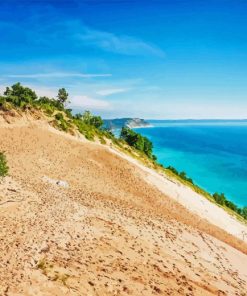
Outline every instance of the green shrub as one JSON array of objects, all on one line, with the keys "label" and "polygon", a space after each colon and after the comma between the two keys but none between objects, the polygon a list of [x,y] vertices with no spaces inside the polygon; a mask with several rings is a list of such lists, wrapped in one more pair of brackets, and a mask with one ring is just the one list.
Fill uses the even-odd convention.
[{"label": "green shrub", "polygon": [[55,116],[56,119],[60,121],[64,120],[63,114],[61,113],[57,113]]},{"label": "green shrub", "polygon": [[106,129],[105,129],[103,130],[102,131],[102,132],[107,138],[112,139],[116,139],[114,135],[110,130]]},{"label": "green shrub", "polygon": [[103,121],[101,117],[99,116],[92,116],[91,120],[90,121],[90,125],[93,125],[94,127],[99,128],[103,125]]},{"label": "green shrub", "polygon": [[186,173],[184,172],[178,172],[174,167],[170,166],[168,166],[167,169],[174,173],[174,174],[178,176],[182,179],[192,184],[194,184],[193,180],[191,178],[187,177]]},{"label": "green shrub", "polygon": [[226,199],[223,193],[221,194],[215,193],[214,192],[213,197],[216,202],[217,203],[221,205],[225,205]]},{"label": "green shrub", "polygon": [[106,141],[103,136],[100,135],[99,138],[101,144],[105,145],[106,143]]},{"label": "green shrub", "polygon": [[247,205],[245,208],[244,206],[241,210],[241,214],[243,217],[243,218],[247,220]]},{"label": "green shrub", "polygon": [[98,129],[100,129],[102,127],[103,123],[103,121],[101,117],[99,116],[94,116],[90,111],[86,111],[82,114],[78,113],[79,114],[76,114],[74,118],[78,120],[80,120],[84,122],[85,124],[93,126]]},{"label": "green shrub", "polygon": [[68,118],[73,119],[72,110],[73,109],[65,109],[64,111]]},{"label": "green shrub", "polygon": [[151,141],[147,138],[127,127],[123,127],[121,131],[120,138],[121,139],[122,139],[128,144],[138,150],[145,153],[149,158],[153,159],[152,148],[153,150],[153,145]]},{"label": "green shrub", "polygon": [[67,122],[64,120],[60,120],[59,126],[61,130],[62,129],[64,131],[68,131],[69,127]]},{"label": "green shrub", "polygon": [[84,135],[88,140],[94,140],[95,137],[98,133],[99,137],[101,135],[101,131],[96,128],[95,127],[91,125],[86,123],[82,118],[81,116],[75,116],[73,122],[77,127],[80,133]]},{"label": "green shrub", "polygon": [[220,193],[215,193],[214,192],[213,197],[216,202],[217,203],[223,206],[229,207],[228,208],[242,216],[243,218],[247,220],[247,207],[240,208],[232,202],[227,199],[223,193],[219,194]]},{"label": "green shrub", "polygon": [[70,101],[68,101],[69,95],[65,89],[66,88],[62,88],[58,90],[58,94],[57,99],[58,97],[58,102],[63,106]]},{"label": "green shrub", "polygon": [[10,87],[7,87],[4,93],[4,97],[6,101],[11,103],[15,106],[24,109],[31,106],[38,98],[35,92],[29,88],[27,87],[22,86],[20,83],[16,83]]},{"label": "green shrub", "polygon": [[0,108],[6,103],[6,99],[2,96],[0,96]]},{"label": "green shrub", "polygon": [[9,102],[7,102],[5,97],[1,96],[0,97],[0,110],[6,111],[10,111],[13,107],[13,106],[14,105]]},{"label": "green shrub", "polygon": [[48,116],[52,116],[55,110],[54,106],[52,106],[48,104],[42,104],[41,108]]},{"label": "green shrub", "polygon": [[86,130],[85,129],[84,134],[86,138],[87,139],[91,141],[95,140],[94,139],[94,135],[93,131],[90,130]]},{"label": "green shrub", "polygon": [[40,97],[38,101],[37,102],[39,106],[43,109],[43,108],[47,108],[48,105],[53,111],[57,110],[62,111],[64,111],[64,107],[62,103],[57,100],[53,98],[49,98],[44,96],[45,97]]},{"label": "green shrub", "polygon": [[5,154],[2,152],[0,152],[0,177],[4,177],[8,174],[9,168],[7,164],[7,162]]}]

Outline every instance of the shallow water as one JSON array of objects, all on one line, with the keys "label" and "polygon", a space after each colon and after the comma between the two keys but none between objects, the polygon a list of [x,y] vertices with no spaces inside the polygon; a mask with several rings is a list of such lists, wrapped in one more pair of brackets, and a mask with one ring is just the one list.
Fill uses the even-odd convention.
[{"label": "shallow water", "polygon": [[218,192],[223,192],[228,199],[240,206],[247,206],[247,122],[224,122],[192,121],[194,122],[178,121],[173,122],[165,121],[153,122],[154,127],[150,128],[140,128],[136,130],[147,137],[154,143],[154,154],[158,157],[158,161],[166,166],[170,165],[181,171],[185,171],[189,177],[191,177],[195,183],[206,190],[211,193]]}]

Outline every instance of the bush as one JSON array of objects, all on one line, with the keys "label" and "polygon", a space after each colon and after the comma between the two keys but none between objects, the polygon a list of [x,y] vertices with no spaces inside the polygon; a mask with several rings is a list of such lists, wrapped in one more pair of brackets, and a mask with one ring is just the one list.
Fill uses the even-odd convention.
[{"label": "bush", "polygon": [[62,130],[67,132],[69,128],[68,124],[65,120],[61,120],[59,126],[61,130],[62,128]]},{"label": "bush", "polygon": [[154,160],[156,163],[157,159],[156,155],[152,155],[153,162]]},{"label": "bush", "polygon": [[223,193],[221,194],[215,193],[214,192],[213,197],[216,202],[217,203],[221,205],[225,205],[226,199]]},{"label": "bush", "polygon": [[92,125],[96,127],[96,128],[100,128],[103,124],[103,121],[101,117],[99,116],[92,116],[91,120],[90,121],[90,125]]},{"label": "bush", "polygon": [[104,145],[106,144],[106,141],[103,136],[100,135],[99,138],[100,143]]},{"label": "bush", "polygon": [[66,132],[68,131],[69,127],[71,127],[71,125],[70,120],[67,120],[64,118],[62,113],[58,113],[55,115],[55,119],[59,122],[57,122],[57,126],[60,127],[58,128]]},{"label": "bush", "polygon": [[98,129],[102,127],[103,123],[103,121],[101,117],[100,116],[96,116],[92,115],[90,111],[86,111],[82,114],[77,114],[75,115],[75,119],[82,120],[85,124],[93,126]]},{"label": "bush", "polygon": [[84,135],[88,140],[94,140],[94,136],[96,135],[97,131],[93,126],[86,124],[83,120],[78,117],[75,117],[73,121],[73,122],[77,127],[80,133]]},{"label": "bush", "polygon": [[0,177],[4,177],[8,174],[9,168],[7,164],[7,162],[5,154],[2,152],[0,152]]},{"label": "bush", "polygon": [[145,153],[149,158],[153,159],[152,148],[153,150],[153,145],[151,141],[147,138],[127,127],[123,127],[121,131],[120,138],[127,142],[127,144],[128,144],[138,150]]},{"label": "bush", "polygon": [[40,97],[39,100],[36,101],[35,104],[37,106],[45,112],[48,116],[52,116],[55,111],[64,111],[64,107],[59,101],[52,98],[51,99],[47,97]]},{"label": "bush", "polygon": [[247,220],[247,207],[243,207],[241,210],[241,214],[243,217],[243,218]]},{"label": "bush", "polygon": [[194,184],[193,180],[191,178],[187,177],[186,173],[184,172],[178,172],[174,167],[170,166],[168,166],[167,169],[174,173],[174,174],[178,176],[182,179],[192,184]]},{"label": "bush", "polygon": [[68,118],[73,119],[72,110],[73,109],[65,109],[64,111]]},{"label": "bush", "polygon": [[29,88],[27,87],[22,86],[20,83],[16,83],[10,87],[7,87],[4,93],[4,97],[6,101],[7,102],[12,103],[14,106],[19,107],[23,109],[27,108],[33,105],[33,104],[37,99],[38,98],[35,92]]},{"label": "bush", "polygon": [[223,206],[225,206],[242,216],[243,218],[247,220],[247,207],[240,208],[232,202],[227,199],[223,193],[219,194],[220,193],[214,193],[213,196],[214,200],[219,204]]},{"label": "bush", "polygon": [[57,113],[55,116],[56,119],[60,121],[64,120],[63,114],[61,113]]}]

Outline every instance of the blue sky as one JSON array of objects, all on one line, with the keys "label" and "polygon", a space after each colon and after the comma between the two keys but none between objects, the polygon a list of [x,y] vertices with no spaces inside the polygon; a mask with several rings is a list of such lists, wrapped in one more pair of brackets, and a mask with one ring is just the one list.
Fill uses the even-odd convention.
[{"label": "blue sky", "polygon": [[86,0],[0,0],[0,90],[18,81],[37,90],[38,94],[55,96],[58,88],[65,87],[69,92],[72,106],[79,110],[89,109],[105,118],[120,117],[165,118],[247,118],[247,0],[192,0],[188,1],[180,0]]}]

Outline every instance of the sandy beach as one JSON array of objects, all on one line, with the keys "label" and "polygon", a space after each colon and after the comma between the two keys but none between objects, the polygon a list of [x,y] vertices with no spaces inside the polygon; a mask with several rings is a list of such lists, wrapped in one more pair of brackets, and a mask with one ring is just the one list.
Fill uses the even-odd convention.
[{"label": "sandy beach", "polygon": [[169,177],[164,174],[160,174],[155,171],[144,166],[136,160],[124,154],[120,155],[125,158],[125,159],[141,168],[146,174],[145,178],[149,183],[153,185],[166,195],[182,204],[185,208],[201,217],[203,219],[207,220],[211,223],[221,228],[230,234],[246,242],[247,242],[247,224],[241,222],[233,216],[228,214],[224,209],[215,204],[211,202],[203,196],[197,193],[192,189],[176,180]]},{"label": "sandy beach", "polygon": [[112,148],[67,135],[52,128],[44,122],[27,119],[11,119],[7,121],[0,115],[0,150],[6,152],[10,168],[10,175],[0,182],[0,295],[49,295],[218,295],[247,295],[247,263],[246,226],[215,205],[185,186],[158,174]]}]

